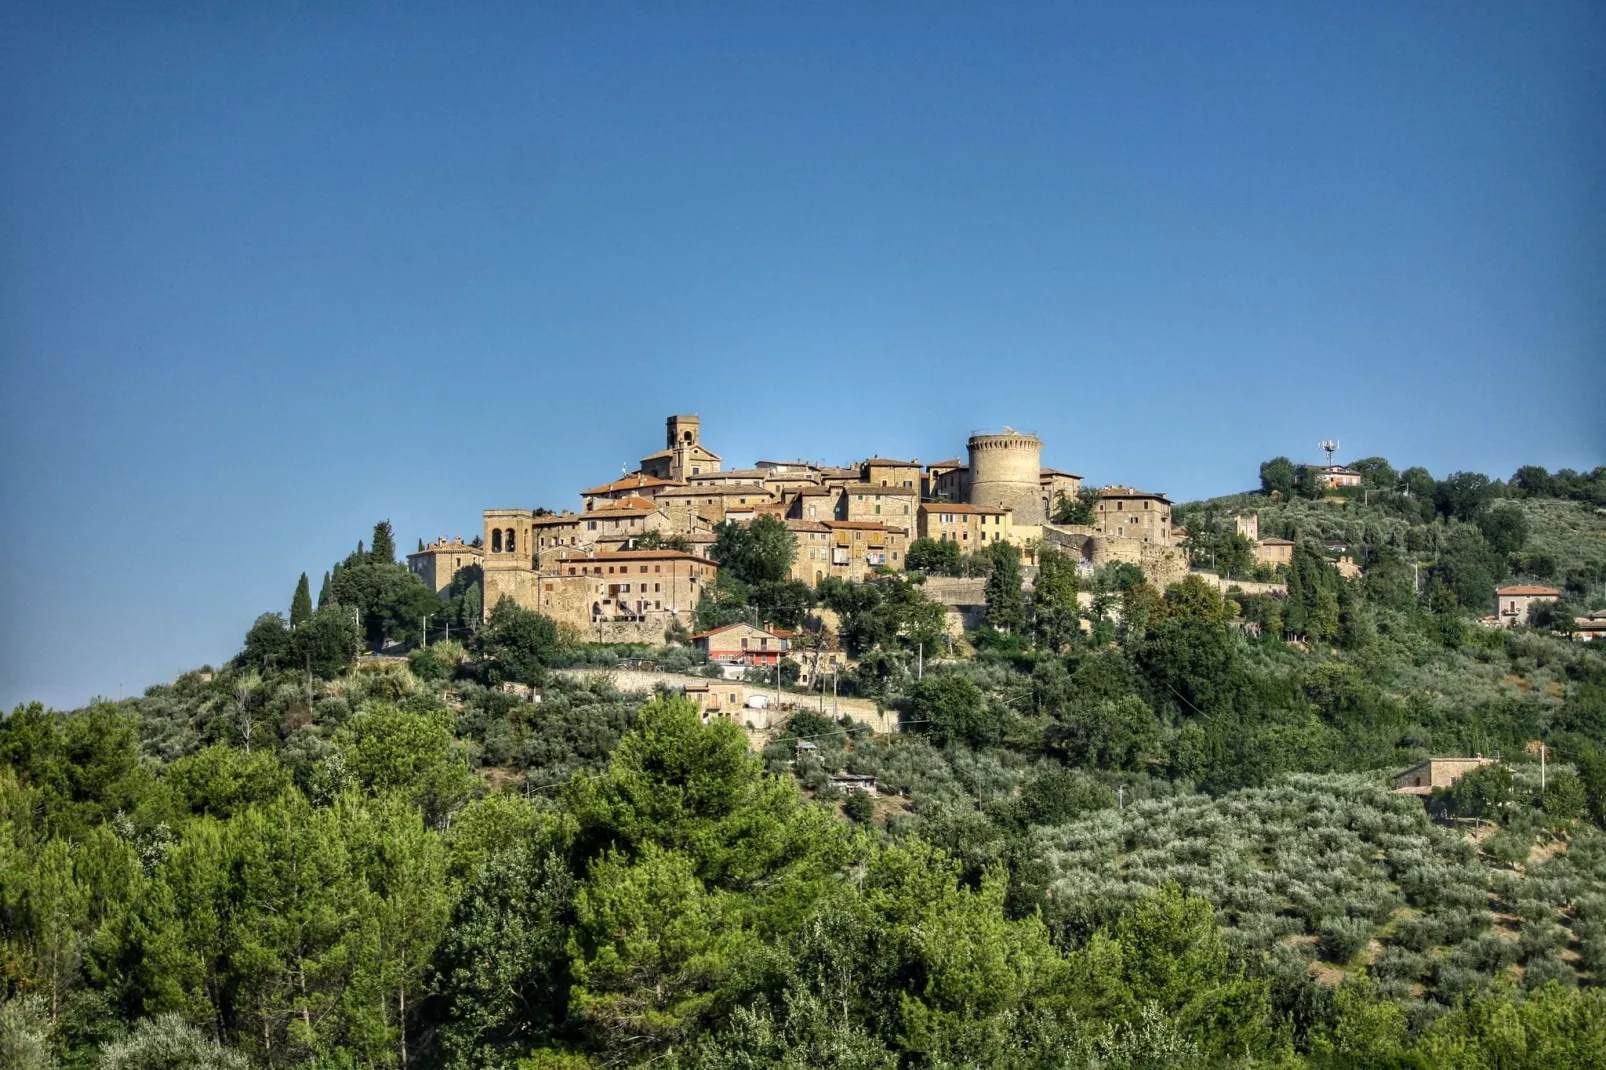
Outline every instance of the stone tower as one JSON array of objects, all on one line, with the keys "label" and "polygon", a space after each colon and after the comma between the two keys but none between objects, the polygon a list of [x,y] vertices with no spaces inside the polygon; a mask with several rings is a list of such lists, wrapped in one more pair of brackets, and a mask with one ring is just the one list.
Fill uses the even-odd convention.
[{"label": "stone tower", "polygon": [[673,415],[667,418],[666,447],[671,450],[677,450],[700,444],[700,417],[695,415]]},{"label": "stone tower", "polygon": [[[700,417],[693,415],[672,415],[666,419],[666,444],[670,455],[669,478],[683,481],[689,473],[702,470],[703,466],[698,463],[705,452],[700,445]],[[719,467],[715,464],[707,470],[715,471]]]},{"label": "stone tower", "polygon": [[1013,511],[1012,523],[1017,527],[1042,525],[1044,518],[1040,492],[1041,442],[1034,434],[1018,432],[1006,427],[1002,434],[974,434],[968,441],[969,463],[969,500],[971,504],[1007,507]]}]

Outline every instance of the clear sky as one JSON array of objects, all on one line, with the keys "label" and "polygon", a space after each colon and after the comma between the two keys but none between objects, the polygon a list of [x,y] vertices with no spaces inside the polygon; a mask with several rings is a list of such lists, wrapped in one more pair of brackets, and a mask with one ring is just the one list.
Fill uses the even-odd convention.
[{"label": "clear sky", "polygon": [[1606,459],[1606,4],[1558,3],[1179,3],[166,4],[11,2],[0,15],[0,498],[10,539],[0,597],[0,700],[75,705],[229,657],[257,613],[286,608],[301,570],[314,578],[388,516],[405,550],[419,537],[477,533],[484,507],[577,507],[576,493],[661,445],[665,414],[701,413],[706,444],[743,467],[759,457],[955,456],[973,428],[1011,425],[1041,433],[1050,465],[1189,498],[1249,487],[1262,458],[1310,459],[1319,438],[1340,438],[1342,454],[1507,475],[1521,462],[1588,468]]}]

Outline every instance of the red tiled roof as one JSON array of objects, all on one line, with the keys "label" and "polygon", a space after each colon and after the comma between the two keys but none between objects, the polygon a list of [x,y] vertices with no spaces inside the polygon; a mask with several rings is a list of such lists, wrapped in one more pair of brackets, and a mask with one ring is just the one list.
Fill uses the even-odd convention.
[{"label": "red tiled roof", "polygon": [[829,529],[897,531],[901,533],[901,528],[888,528],[884,522],[858,521],[842,521],[830,520],[820,522]]},{"label": "red tiled roof", "polygon": [[947,512],[965,514],[981,514],[996,515],[1008,513],[1012,513],[1011,509],[1003,507],[981,506],[958,503],[923,503],[920,507],[921,511],[926,513],[939,512]]},{"label": "red tiled roof", "polygon": [[1548,587],[1535,585],[1513,585],[1498,589],[1496,593],[1501,596],[1559,596],[1559,591]]},{"label": "red tiled roof", "polygon": [[631,496],[596,507],[583,515],[590,517],[610,514],[629,513],[643,513],[657,511],[658,507],[646,499],[636,496]]},{"label": "red tiled roof", "polygon": [[667,480],[637,472],[614,481],[582,491],[583,496],[607,494],[625,490],[685,485],[677,481]]}]

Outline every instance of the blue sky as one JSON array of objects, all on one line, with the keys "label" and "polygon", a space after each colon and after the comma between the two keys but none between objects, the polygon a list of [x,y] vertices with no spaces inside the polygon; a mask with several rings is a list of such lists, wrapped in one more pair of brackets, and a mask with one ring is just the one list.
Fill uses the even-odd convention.
[{"label": "blue sky", "polygon": [[406,549],[419,537],[476,533],[483,507],[577,505],[576,493],[660,445],[666,413],[700,412],[706,442],[734,464],[765,456],[957,455],[970,429],[1011,424],[1043,435],[1046,463],[1187,498],[1251,486],[1259,460],[1341,438],[1344,454],[1505,475],[1521,462],[1587,468],[1606,460],[1606,6],[1559,2],[1286,4],[10,4],[0,16],[0,492],[13,544],[0,603],[0,705],[36,698],[61,706],[143,687],[231,653],[258,612],[286,608],[298,573],[318,575],[386,516]]}]

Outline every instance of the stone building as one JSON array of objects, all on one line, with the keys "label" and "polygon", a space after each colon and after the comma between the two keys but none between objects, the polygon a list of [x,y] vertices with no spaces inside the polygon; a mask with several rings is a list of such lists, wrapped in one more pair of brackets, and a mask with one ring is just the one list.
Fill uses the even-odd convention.
[{"label": "stone building", "polygon": [[1254,543],[1259,541],[1258,514],[1250,514],[1246,516],[1234,516],[1235,532],[1246,538],[1249,542]]},{"label": "stone building", "polygon": [[408,566],[425,584],[438,593],[448,587],[455,576],[464,569],[480,565],[484,551],[479,547],[464,543],[460,536],[448,542],[443,536],[439,540],[429,543],[423,550],[407,555]]},{"label": "stone building", "polygon": [[1039,474],[1040,499],[1045,521],[1052,520],[1058,499],[1062,495],[1074,501],[1080,492],[1083,476],[1052,468],[1041,468]]},{"label": "stone building", "polygon": [[915,528],[915,513],[919,503],[919,491],[912,487],[857,484],[844,487],[835,510],[835,518],[841,520],[879,522],[908,531]]},{"label": "stone building", "polygon": [[859,464],[859,482],[871,486],[903,488],[915,491],[917,498],[920,490],[922,469],[919,460],[902,461],[872,456]]},{"label": "stone building", "polygon": [[827,576],[847,581],[863,582],[883,568],[902,572],[910,534],[899,528],[878,522],[828,520],[824,521],[788,519],[786,523],[794,538],[795,553],[788,579],[814,587]]},{"label": "stone building", "polygon": [[1435,788],[1446,789],[1452,786],[1460,777],[1473,770],[1491,764],[1492,760],[1479,755],[1472,758],[1439,757],[1427,759],[1393,777],[1394,793],[1429,796]]},{"label": "stone building", "polygon": [[994,542],[1013,541],[1013,518],[1011,510],[1003,507],[970,505],[961,503],[924,503],[918,509],[918,537],[958,543],[963,553],[978,552]]},{"label": "stone building", "polygon": [[921,487],[923,499],[932,500],[942,496],[952,500],[963,500],[962,493],[956,496],[953,492],[955,487],[951,473],[965,467],[957,457],[928,464],[922,476]]},{"label": "stone building", "polygon": [[[495,600],[506,594],[519,604],[546,614],[559,623],[579,631],[588,641],[629,641],[659,643],[670,624],[690,625],[703,588],[715,580],[718,564],[702,557],[673,550],[622,550],[558,555],[538,571],[529,569],[497,575]],[[491,573],[487,572],[486,603],[488,613],[494,607]]]},{"label": "stone building", "polygon": [[1555,602],[1560,596],[1559,590],[1537,585],[1514,585],[1499,588],[1495,595],[1495,621],[1501,628],[1527,624],[1530,606],[1540,602]]},{"label": "stone building", "polygon": [[1301,476],[1314,479],[1317,484],[1331,488],[1348,487],[1360,487],[1363,481],[1362,473],[1345,466],[1332,464],[1322,465],[1313,465],[1307,464],[1299,466]]},{"label": "stone building", "polygon": [[700,418],[695,415],[674,415],[666,419],[666,448],[641,459],[640,470],[643,474],[661,479],[682,482],[691,476],[720,471],[721,458],[700,444]]},{"label": "stone building", "polygon": [[677,532],[690,532],[703,526],[716,524],[725,520],[728,511],[744,509],[760,503],[776,501],[778,496],[766,487],[750,485],[715,485],[670,488],[659,493],[654,500],[669,516],[673,530]]},{"label": "stone building", "polygon": [[708,662],[767,667],[777,665],[786,656],[789,649],[789,641],[769,629],[738,622],[699,633],[691,638],[692,645]]},{"label": "stone building", "polygon": [[1140,542],[1167,545],[1172,545],[1171,504],[1164,494],[1139,491],[1132,487],[1104,487],[1095,506],[1095,533],[1112,538],[1134,539]]},{"label": "stone building", "polygon": [[842,492],[838,489],[819,486],[798,488],[787,495],[787,518],[792,519],[818,521],[836,518],[838,500]]},{"label": "stone building", "polygon": [[1291,564],[1293,551],[1295,544],[1291,540],[1276,538],[1268,538],[1254,542],[1254,556],[1257,563],[1275,566],[1286,566]]}]

